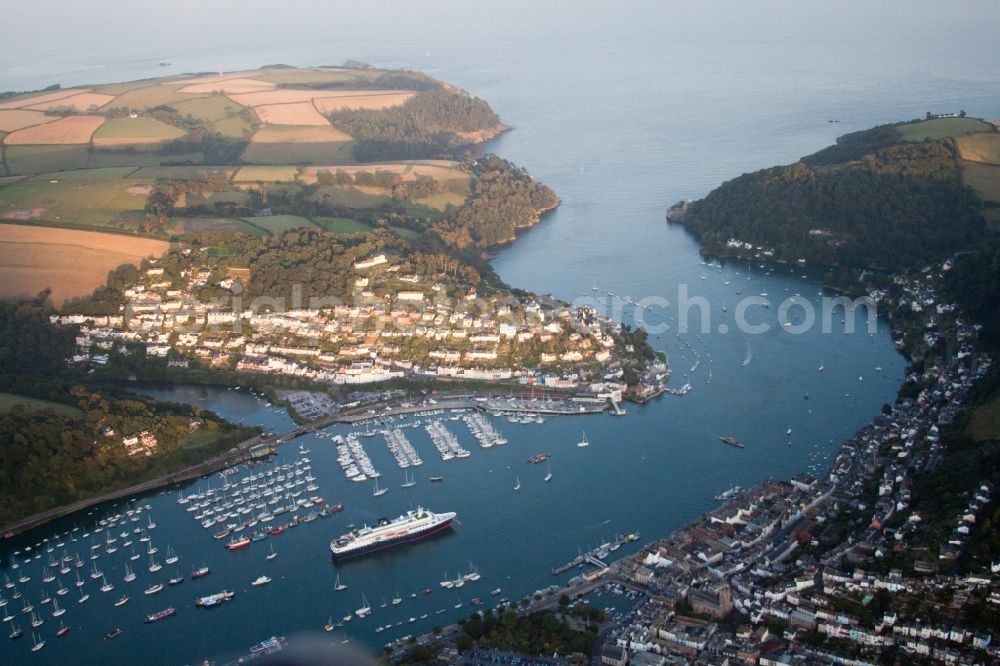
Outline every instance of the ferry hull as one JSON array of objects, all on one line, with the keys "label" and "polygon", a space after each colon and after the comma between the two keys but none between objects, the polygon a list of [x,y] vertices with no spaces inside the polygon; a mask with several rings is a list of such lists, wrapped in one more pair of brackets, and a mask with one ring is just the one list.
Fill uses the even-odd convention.
[{"label": "ferry hull", "polygon": [[431,537],[451,529],[453,518],[444,522],[421,531],[367,546],[339,552],[331,545],[331,552],[333,560],[342,561],[370,554],[391,548],[408,544]]}]

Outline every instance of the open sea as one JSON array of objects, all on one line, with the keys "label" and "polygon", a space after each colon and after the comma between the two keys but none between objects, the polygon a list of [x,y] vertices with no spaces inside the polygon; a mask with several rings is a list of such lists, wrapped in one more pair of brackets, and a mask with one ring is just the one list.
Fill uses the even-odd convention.
[{"label": "open sea", "polygon": [[[181,560],[152,575],[144,544],[134,539],[138,560],[128,547],[89,561],[96,521],[126,504],[96,507],[0,544],[1,575],[30,577],[19,600],[0,588],[26,637],[13,643],[0,630],[0,664],[190,663],[236,656],[263,638],[313,633],[320,641],[375,651],[391,640],[450,623],[473,612],[472,597],[517,599],[579,572],[554,577],[549,569],[620,533],[639,532],[644,542],[666,534],[717,504],[712,497],[729,487],[823,470],[841,443],[894,398],[906,363],[893,346],[887,323],[846,332],[835,314],[835,333],[791,333],[777,323],[777,307],[748,316],[771,327],[763,335],[740,334],[732,319],[739,296],[766,293],[773,304],[794,295],[819,305],[822,274],[818,269],[704,262],[692,237],[664,221],[665,208],[683,197],[698,198],[729,178],[817,151],[842,134],[886,122],[963,109],[973,116],[1000,117],[1000,44],[994,39],[999,9],[992,3],[965,3],[947,10],[929,2],[837,3],[835,7],[796,7],[784,2],[671,4],[641,3],[615,11],[559,2],[543,9],[516,3],[496,17],[450,2],[372,10],[309,4],[321,20],[295,22],[282,15],[266,22],[252,1],[236,17],[208,7],[184,37],[128,30],[142,13],[119,2],[99,3],[116,39],[94,39],[95,18],[80,7],[67,7],[42,44],[19,34],[5,51],[0,90],[119,81],[188,71],[229,70],[280,62],[305,66],[361,59],[377,66],[417,68],[482,96],[513,129],[487,147],[527,169],[559,194],[563,205],[495,255],[494,268],[513,286],[575,302],[614,295],[633,300],[663,298],[672,305],[651,307],[645,322],[659,325],[650,342],[670,356],[673,388],[691,383],[687,396],[663,396],[644,406],[627,404],[628,415],[549,418],[541,425],[491,419],[511,443],[481,450],[462,421],[445,421],[473,456],[441,463],[423,427],[404,430],[426,463],[415,470],[417,485],[408,489],[381,436],[360,439],[390,492],[376,499],[370,486],[345,480],[328,437],[306,436],[281,449],[274,466],[309,457],[322,495],[346,510],[230,554],[177,503],[177,496],[220,485],[217,477],[136,499],[152,509],[114,534],[146,525],[161,565],[168,545]],[[420,506],[459,514],[452,534],[334,566],[327,543],[347,528]],[[242,391],[188,387],[148,389],[158,398],[196,403],[229,418],[280,432],[293,426],[286,413]],[[678,335],[676,303],[681,288],[709,303],[710,329]],[[83,603],[72,572],[43,584],[41,568],[64,551],[82,556]],[[213,573],[145,597],[145,587],[205,564]],[[193,608],[194,598],[224,589],[236,590],[235,600],[211,611]],[[27,600],[41,613],[45,650],[32,655]],[[325,634],[321,627],[361,607],[363,594],[374,610]],[[474,567],[482,579],[450,591],[437,585]],[[13,11],[13,23],[46,20],[41,3]],[[552,482],[524,459],[542,451],[551,453]],[[58,620],[39,602],[46,592],[68,611]],[[142,618],[170,605],[178,615],[148,626]],[[90,575],[95,565],[115,587],[108,593]],[[162,19],[183,26],[185,1]],[[747,445],[740,451],[718,441],[728,433]],[[126,563],[138,569],[135,583],[122,581]],[[54,637],[61,618],[72,629],[65,638]],[[257,589],[249,583],[265,573],[273,582]],[[117,609],[112,603],[127,591],[131,601]],[[118,625],[123,633],[113,641],[102,637]],[[70,590],[64,598],[54,594],[62,580]],[[591,446],[575,447],[584,429]],[[633,308],[624,306],[623,319],[633,323]],[[332,591],[338,573],[347,590]],[[380,606],[398,593],[403,603]]]}]

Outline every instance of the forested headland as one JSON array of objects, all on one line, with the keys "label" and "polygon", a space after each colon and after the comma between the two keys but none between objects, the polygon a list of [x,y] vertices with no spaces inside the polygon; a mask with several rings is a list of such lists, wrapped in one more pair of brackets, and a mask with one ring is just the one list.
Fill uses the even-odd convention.
[{"label": "forested headland", "polygon": [[926,124],[922,121],[881,126],[843,136],[833,145],[790,165],[774,167],[743,175],[721,185],[700,201],[691,203],[681,221],[698,237],[706,254],[747,257],[760,256],[762,247],[773,260],[791,262],[802,260],[813,264],[898,271],[946,258],[957,252],[976,249],[996,235],[981,215],[988,195],[969,187],[964,178],[967,159],[957,140],[970,134],[988,136],[997,134],[991,125],[969,118],[956,119],[948,129]]}]

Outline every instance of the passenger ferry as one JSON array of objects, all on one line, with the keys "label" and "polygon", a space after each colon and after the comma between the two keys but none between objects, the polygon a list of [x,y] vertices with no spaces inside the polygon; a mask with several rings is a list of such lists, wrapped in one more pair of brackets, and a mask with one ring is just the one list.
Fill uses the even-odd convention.
[{"label": "passenger ferry", "polygon": [[366,526],[343,535],[331,541],[330,549],[334,559],[344,559],[358,556],[415,541],[434,535],[449,529],[457,514],[453,512],[436,514],[419,507],[391,521],[385,518],[380,519],[374,527]]}]

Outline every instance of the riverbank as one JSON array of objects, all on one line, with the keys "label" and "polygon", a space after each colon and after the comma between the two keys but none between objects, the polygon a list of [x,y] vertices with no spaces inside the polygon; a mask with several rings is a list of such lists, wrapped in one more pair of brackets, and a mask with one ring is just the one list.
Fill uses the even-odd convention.
[{"label": "riverbank", "polygon": [[7,539],[56,519],[93,506],[135,495],[140,495],[168,486],[192,480],[264,455],[269,455],[265,451],[254,449],[262,442],[259,435],[239,443],[230,450],[189,467],[176,471],[95,497],[86,498],[26,517],[0,527],[0,535]]}]

